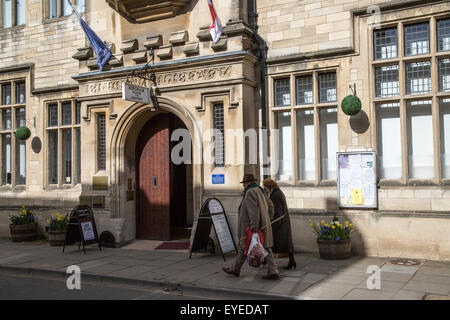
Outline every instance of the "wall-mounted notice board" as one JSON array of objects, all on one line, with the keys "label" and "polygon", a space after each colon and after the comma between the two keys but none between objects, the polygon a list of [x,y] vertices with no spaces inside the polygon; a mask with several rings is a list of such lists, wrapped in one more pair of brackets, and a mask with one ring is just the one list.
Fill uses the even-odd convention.
[{"label": "wall-mounted notice board", "polygon": [[377,176],[376,153],[369,151],[360,151],[356,152],[337,152],[338,206],[342,208],[377,208],[378,204],[377,189]]}]

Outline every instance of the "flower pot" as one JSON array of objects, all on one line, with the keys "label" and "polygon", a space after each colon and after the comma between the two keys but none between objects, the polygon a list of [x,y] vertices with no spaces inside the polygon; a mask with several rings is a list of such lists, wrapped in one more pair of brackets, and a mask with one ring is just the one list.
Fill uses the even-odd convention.
[{"label": "flower pot", "polygon": [[32,241],[37,239],[37,226],[36,222],[31,224],[19,225],[10,225],[10,230],[11,238],[13,242],[17,242]]},{"label": "flower pot", "polygon": [[48,239],[50,246],[60,246],[64,245],[65,240],[67,231],[48,231]]},{"label": "flower pot", "polygon": [[334,260],[340,260],[347,259],[351,257],[351,239],[337,241],[333,240],[327,240],[317,239],[320,257],[321,259]]}]

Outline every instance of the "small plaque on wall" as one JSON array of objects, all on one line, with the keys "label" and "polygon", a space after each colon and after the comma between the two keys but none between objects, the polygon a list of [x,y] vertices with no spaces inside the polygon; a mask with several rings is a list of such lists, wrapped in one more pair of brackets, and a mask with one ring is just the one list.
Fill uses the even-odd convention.
[{"label": "small plaque on wall", "polygon": [[92,197],[90,196],[80,196],[79,199],[80,205],[91,206]]},{"label": "small plaque on wall", "polygon": [[105,208],[105,197],[103,196],[93,196],[92,199],[92,208],[99,209],[101,209]]},{"label": "small plaque on wall", "polygon": [[92,188],[94,190],[108,190],[108,177],[106,176],[99,176],[97,177],[93,177]]}]

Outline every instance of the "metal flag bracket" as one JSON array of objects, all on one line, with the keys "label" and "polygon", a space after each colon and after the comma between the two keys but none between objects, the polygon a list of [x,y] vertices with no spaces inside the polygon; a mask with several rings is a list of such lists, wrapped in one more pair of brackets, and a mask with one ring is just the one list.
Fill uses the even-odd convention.
[{"label": "metal flag bracket", "polygon": [[[154,63],[155,54],[153,48],[149,48],[147,51],[149,56],[150,56],[150,60],[142,67],[131,71],[127,74],[123,89],[123,98],[127,100],[144,103],[151,104],[151,110],[154,111],[158,109],[158,103],[157,98],[160,94],[156,81],[156,76],[152,67]],[[143,99],[139,92],[143,93],[144,95],[147,90],[149,91],[149,99]],[[132,94],[127,94],[129,90],[133,91]]]}]

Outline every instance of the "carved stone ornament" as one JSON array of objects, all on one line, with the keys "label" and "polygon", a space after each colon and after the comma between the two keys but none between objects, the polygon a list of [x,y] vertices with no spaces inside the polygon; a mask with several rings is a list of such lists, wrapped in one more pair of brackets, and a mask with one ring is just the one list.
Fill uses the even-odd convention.
[{"label": "carved stone ornament", "polygon": [[[209,67],[202,69],[198,69],[183,71],[172,72],[168,73],[156,74],[156,82],[158,87],[162,87],[174,85],[179,85],[200,82],[206,82],[214,80],[221,80],[230,78],[232,70],[232,66],[221,66],[217,67]],[[84,84],[79,88],[82,95],[91,96],[95,95],[114,94],[122,92],[122,83],[126,79],[119,79],[115,80],[103,81]],[[135,79],[137,80],[130,80],[131,83],[142,86],[149,86],[149,83],[145,83],[145,80]]]},{"label": "carved stone ornament", "polygon": [[228,78],[230,76],[232,67],[230,66],[224,66],[220,67],[212,67],[199,70],[195,70],[175,72],[171,73],[159,74],[156,75],[156,80],[157,86],[166,86],[186,83],[193,82],[208,81]]}]

